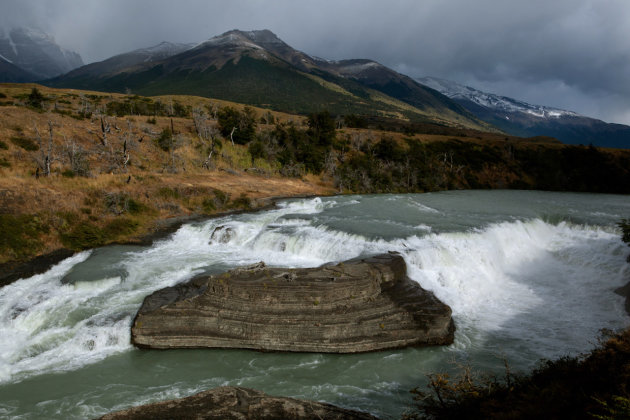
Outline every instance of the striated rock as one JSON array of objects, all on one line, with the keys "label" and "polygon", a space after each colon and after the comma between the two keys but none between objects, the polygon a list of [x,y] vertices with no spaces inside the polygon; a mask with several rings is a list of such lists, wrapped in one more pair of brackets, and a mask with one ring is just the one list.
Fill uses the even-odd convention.
[{"label": "striated rock", "polygon": [[334,420],[338,419],[377,420],[377,418],[365,413],[346,409],[323,403],[296,399],[270,396],[256,390],[237,387],[221,387],[199,393],[189,397],[135,407],[103,416],[99,420],[129,420],[180,419],[213,420],[279,419],[296,420]]},{"label": "striated rock", "polygon": [[165,349],[193,347],[254,349],[268,351],[347,353],[363,352],[410,346],[450,344],[453,340],[454,326],[451,316],[451,309],[407,277],[405,262],[399,254],[391,253],[317,268],[301,269],[270,268],[261,263],[251,267],[234,270],[215,276],[196,278],[187,283],[157,291],[145,299],[132,326],[132,343],[140,347]]}]

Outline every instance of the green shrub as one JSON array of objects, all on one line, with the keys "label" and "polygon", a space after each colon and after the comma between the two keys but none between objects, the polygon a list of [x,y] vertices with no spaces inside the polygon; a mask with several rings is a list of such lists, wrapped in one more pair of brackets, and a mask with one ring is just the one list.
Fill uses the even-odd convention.
[{"label": "green shrub", "polygon": [[228,193],[223,192],[223,191],[218,189],[214,189],[213,192],[215,198],[219,204],[219,207],[222,207],[228,203],[230,196]]},{"label": "green shrub", "polygon": [[81,222],[73,228],[70,232],[61,234],[60,238],[64,246],[74,250],[79,250],[98,247],[105,243],[105,234],[103,230],[94,224],[87,222]]},{"label": "green shrub", "polygon": [[130,214],[135,215],[142,213],[148,210],[148,207],[144,204],[131,198],[129,198],[127,204],[127,209]]},{"label": "green shrub", "polygon": [[4,141],[0,140],[0,149],[5,150],[9,149],[8,148],[8,146]]},{"label": "green shrub", "polygon": [[6,94],[0,92],[0,98],[7,98]]},{"label": "green shrub", "polygon": [[158,190],[157,195],[160,197],[164,199],[179,199],[180,195],[179,191],[169,187],[162,187]]},{"label": "green shrub", "polygon": [[[630,329],[611,336],[600,346],[587,355],[578,358],[564,357],[554,361],[545,361],[528,376],[515,376],[508,372],[504,381],[492,376],[479,381],[467,368],[460,377],[453,379],[447,374],[436,374],[429,376],[428,393],[417,388],[412,391],[416,404],[415,409],[404,417],[408,419],[430,418],[503,419],[517,419],[612,418],[629,419],[628,405],[630,376]],[[611,417],[611,411],[620,415]]]},{"label": "green shrub", "polygon": [[104,234],[107,239],[111,240],[119,238],[123,236],[127,236],[132,234],[139,228],[139,223],[135,221],[128,218],[121,217],[113,220],[106,225],[103,229]]},{"label": "green shrub", "polygon": [[74,178],[75,174],[71,169],[67,169],[63,171],[62,171],[61,175],[64,177],[69,178]]},{"label": "green shrub", "polygon": [[39,150],[39,147],[37,143],[36,143],[32,140],[24,137],[12,136],[10,139],[11,142],[17,146],[20,147],[25,150],[30,151],[35,151]]},{"label": "green shrub", "polygon": [[216,209],[215,201],[214,200],[209,198],[205,198],[202,202],[202,209],[204,213],[209,214],[213,213]]},{"label": "green shrub", "polygon": [[164,151],[169,151],[173,146],[174,139],[173,138],[173,134],[170,128],[166,128],[162,130],[162,131],[159,137],[155,141],[158,146]]},{"label": "green shrub", "polygon": [[246,144],[255,138],[256,122],[254,113],[252,109],[247,107],[241,112],[229,106],[220,110],[217,117],[219,129],[224,138],[229,139],[231,136],[236,144]]},{"label": "green shrub", "polygon": [[27,105],[34,108],[38,109],[42,109],[43,107],[43,103],[46,99],[36,87],[34,87],[31,92],[27,97]]},{"label": "green shrub", "polygon": [[49,231],[47,224],[43,223],[37,215],[20,215],[0,214],[0,254],[14,258],[20,259],[34,255],[44,246],[40,236]]},{"label": "green shrub", "polygon": [[230,205],[231,208],[240,209],[251,209],[252,207],[251,199],[246,195],[243,192],[238,198],[234,199],[232,203]]},{"label": "green shrub", "polygon": [[4,167],[7,168],[11,167],[11,164],[6,158],[2,157],[1,159],[0,157],[0,167]]}]

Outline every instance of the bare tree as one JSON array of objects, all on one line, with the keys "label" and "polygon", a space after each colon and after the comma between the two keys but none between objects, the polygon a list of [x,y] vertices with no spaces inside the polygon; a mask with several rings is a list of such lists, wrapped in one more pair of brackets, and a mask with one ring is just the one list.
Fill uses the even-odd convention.
[{"label": "bare tree", "polygon": [[208,155],[201,166],[207,169],[211,169],[212,157],[216,150],[218,144],[218,139],[219,131],[215,124],[211,124],[207,115],[202,108],[197,107],[192,110],[194,124],[199,140],[209,147],[205,150],[208,150]]},{"label": "bare tree", "polygon": [[108,135],[111,131],[111,126],[108,120],[106,119],[101,115],[100,119],[101,127],[101,134],[96,134],[96,135],[99,139],[102,145],[102,146],[107,147],[108,145]]},{"label": "bare tree", "polygon": [[70,165],[73,173],[80,176],[89,176],[89,162],[87,159],[87,153],[83,147],[73,139],[69,140],[64,136],[63,154]]},{"label": "bare tree", "polygon": [[37,161],[38,166],[42,169],[44,176],[50,176],[51,171],[50,169],[53,162],[57,160],[57,159],[54,153],[53,134],[54,124],[50,119],[48,122],[48,128],[49,134],[47,147],[44,147],[42,137],[36,124],[34,127],[40,151],[40,157]]}]

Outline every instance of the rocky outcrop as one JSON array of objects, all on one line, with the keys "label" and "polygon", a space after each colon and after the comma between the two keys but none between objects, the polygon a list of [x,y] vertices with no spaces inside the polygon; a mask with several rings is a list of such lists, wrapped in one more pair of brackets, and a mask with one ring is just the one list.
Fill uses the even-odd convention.
[{"label": "rocky outcrop", "polygon": [[625,297],[625,308],[626,312],[630,315],[630,282],[623,286],[615,290],[615,294],[616,293],[624,297]]},{"label": "rocky outcrop", "polygon": [[247,268],[234,270],[219,275],[199,277],[187,283],[157,291],[145,299],[132,325],[132,341],[136,346],[161,349],[195,347],[220,348],[239,348],[274,351],[345,353],[363,352],[411,346],[451,344],[453,340],[454,326],[451,316],[451,309],[407,277],[405,262],[399,254],[392,253],[353,261],[307,269],[268,268],[262,263]]},{"label": "rocky outcrop", "polygon": [[297,420],[333,420],[337,419],[376,420],[378,419],[366,413],[350,410],[323,403],[290,398],[274,397],[252,389],[233,387],[220,387],[185,398],[161,402],[135,407],[103,416],[99,420],[128,420],[181,419],[212,420],[278,419]]}]

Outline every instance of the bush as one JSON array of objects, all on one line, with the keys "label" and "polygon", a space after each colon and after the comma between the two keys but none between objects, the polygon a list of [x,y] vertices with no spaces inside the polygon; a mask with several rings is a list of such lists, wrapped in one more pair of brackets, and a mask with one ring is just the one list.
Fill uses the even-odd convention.
[{"label": "bush", "polygon": [[158,191],[157,193],[160,198],[165,199],[179,199],[180,197],[180,192],[175,189],[168,187],[161,187]]},{"label": "bush", "polygon": [[42,109],[43,107],[43,103],[46,99],[40,92],[37,88],[33,87],[31,92],[27,97],[27,105],[37,109]]},{"label": "bush", "polygon": [[311,114],[308,118],[308,129],[307,133],[313,142],[318,145],[325,146],[332,144],[335,139],[335,121],[327,110],[322,112]]},{"label": "bush", "polygon": [[256,127],[256,122],[254,113],[252,109],[247,107],[241,112],[229,106],[220,110],[217,117],[219,129],[224,138],[229,139],[231,134],[235,144],[245,144],[254,139]]},{"label": "bush", "polygon": [[39,250],[44,246],[39,236],[49,231],[48,227],[35,215],[20,215],[0,214],[0,254],[6,257],[11,257],[20,259],[34,255]]},{"label": "bush", "polygon": [[[514,419],[551,418],[555,419],[572,418],[630,418],[627,401],[630,396],[630,329],[619,334],[610,335],[606,342],[586,356],[578,358],[564,357],[555,361],[545,361],[528,376],[515,376],[508,373],[505,380],[489,377],[482,381],[475,380],[467,368],[458,379],[453,380],[446,374],[431,375],[427,392],[416,389],[411,392],[415,394],[416,407],[414,411],[407,414],[406,418],[412,419],[425,418],[481,419],[506,418]],[[619,417],[608,417],[611,411],[620,411]]]},{"label": "bush", "polygon": [[25,150],[30,151],[35,151],[39,150],[39,145],[32,140],[24,137],[11,136],[10,140],[11,142],[17,146],[20,147]]},{"label": "bush", "polygon": [[98,247],[104,244],[106,235],[102,229],[88,222],[81,222],[73,228],[70,232],[61,234],[60,237],[64,246],[74,250],[79,250]]},{"label": "bush", "polygon": [[347,127],[356,128],[367,128],[368,126],[368,121],[364,118],[363,117],[352,114],[344,116],[344,122]]},{"label": "bush", "polygon": [[260,140],[256,140],[251,142],[250,142],[248,146],[248,151],[250,154],[252,158],[252,165],[256,158],[263,158],[263,159],[267,158],[267,154],[265,148],[263,144]]},{"label": "bush", "polygon": [[243,209],[247,210],[252,208],[252,206],[251,199],[247,196],[245,194],[241,194],[237,199],[233,200],[233,201],[230,205],[231,208],[236,208]]},{"label": "bush", "polygon": [[159,137],[155,141],[158,146],[164,151],[169,151],[173,147],[174,143],[173,134],[170,128],[166,128],[162,130],[162,131]]},{"label": "bush", "polygon": [[119,238],[123,236],[127,236],[132,234],[136,231],[139,226],[139,223],[128,218],[121,217],[113,220],[106,225],[103,230],[104,235],[107,239],[111,240]]},{"label": "bush", "polygon": [[0,140],[0,149],[5,150],[9,149],[8,148],[8,146],[4,141]]}]

